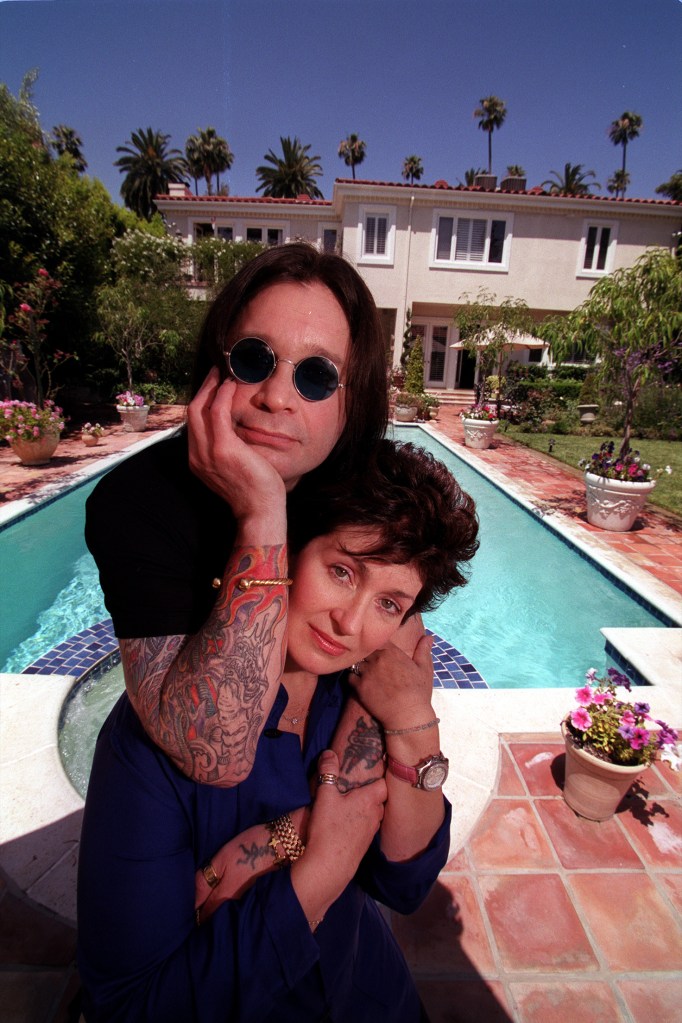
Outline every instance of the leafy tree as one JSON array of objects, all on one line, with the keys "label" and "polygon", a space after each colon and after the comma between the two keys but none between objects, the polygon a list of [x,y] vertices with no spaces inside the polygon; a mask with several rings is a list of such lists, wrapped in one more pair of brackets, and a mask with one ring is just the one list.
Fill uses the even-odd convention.
[{"label": "leafy tree", "polygon": [[31,90],[36,75],[29,74],[17,98],[5,86],[0,84],[0,297],[3,307],[0,316],[1,324],[16,306],[15,292],[34,281],[38,270],[42,269],[60,281],[59,304],[51,311],[44,351],[51,354],[61,349],[80,353],[80,362],[70,367],[70,372],[87,372],[87,347],[95,316],[94,292],[103,279],[113,238],[123,231],[123,216],[133,216],[113,204],[104,186],[98,181],[76,175],[70,162],[54,158],[41,129],[37,113],[31,102]]},{"label": "leafy tree", "polygon": [[150,220],[156,209],[153,196],[166,193],[171,182],[186,183],[186,163],[180,151],[176,149],[168,149],[169,135],[148,128],[133,132],[128,144],[117,147],[117,151],[126,154],[113,163],[125,176],[121,189],[121,194],[126,205],[144,219]]},{"label": "leafy tree", "polygon": [[[609,137],[613,144],[622,146],[622,175],[625,176],[626,170],[626,155],[628,143],[639,136],[643,123],[642,117],[635,113],[626,110],[620,117],[612,122],[608,130]],[[625,195],[625,189],[623,189],[621,194]]]},{"label": "leafy tree", "polygon": [[566,317],[551,319],[541,326],[542,336],[551,343],[552,356],[558,361],[566,357],[576,344],[580,344],[587,355],[595,359],[595,372],[600,383],[619,386],[624,405],[624,422],[620,458],[629,452],[634,412],[641,387],[647,382],[661,380],[680,363],[682,356],[682,265],[665,249],[651,249],[637,260],[632,267],[620,269],[596,283],[584,303]]},{"label": "leafy tree", "polygon": [[[464,184],[469,187],[474,186],[476,177],[487,172],[482,168],[477,168],[471,167],[466,170],[464,176]],[[459,183],[462,184],[461,179],[458,179]]]},{"label": "leafy tree", "polygon": [[501,127],[506,117],[507,112],[506,103],[494,94],[480,99],[480,105],[474,112],[474,117],[479,119],[479,128],[488,134],[488,174],[492,173],[492,133]]},{"label": "leafy tree", "polygon": [[403,163],[402,174],[403,179],[408,180],[412,185],[415,180],[419,181],[423,175],[423,166],[421,158],[416,155],[411,155],[406,157]]},{"label": "leafy tree", "polygon": [[624,196],[627,188],[630,182],[630,174],[619,169],[615,171],[611,178],[607,180],[607,190],[618,198],[619,195]]},{"label": "leafy tree", "polygon": [[157,375],[149,357],[164,366],[166,373],[175,362],[174,382],[183,385],[188,379],[197,321],[197,304],[189,298],[185,284],[184,266],[186,250],[183,244],[167,235],[157,236],[147,232],[133,230],[116,241],[112,251],[110,282],[99,289],[97,299],[100,329],[95,335],[95,340],[112,351],[125,370],[127,387],[132,390],[145,374]]},{"label": "leafy tree", "polygon": [[271,149],[263,158],[273,166],[260,165],[255,171],[261,183],[257,186],[257,191],[262,191],[265,196],[279,198],[295,198],[300,195],[306,194],[313,198],[324,198],[316,182],[317,176],[323,173],[319,156],[308,156],[310,145],[303,146],[298,138],[280,137],[282,156],[278,156]]},{"label": "leafy tree", "polygon": [[187,166],[191,175],[195,181],[195,191],[198,195],[197,182],[198,177],[205,177],[208,195],[212,195],[212,177],[216,175],[216,190],[220,192],[220,174],[232,168],[234,157],[226,140],[218,136],[214,128],[209,127],[205,129],[198,129],[198,134],[190,136],[187,140],[185,150]]},{"label": "leafy tree", "polygon": [[516,338],[519,334],[527,334],[534,330],[534,324],[527,304],[522,300],[509,297],[497,304],[495,294],[482,287],[472,301],[465,292],[461,297],[464,306],[456,317],[462,343],[466,351],[478,358],[479,372],[476,398],[478,403],[485,401],[487,379],[494,367],[497,375],[497,388],[496,401],[498,418],[501,410],[501,390],[503,361],[513,351]]},{"label": "leafy tree", "polygon": [[222,239],[208,237],[195,242],[192,249],[196,278],[207,285],[209,298],[213,298],[222,287],[247,263],[267,247],[259,242],[235,242]]},{"label": "leafy tree", "polygon": [[353,181],[355,179],[355,167],[364,161],[366,153],[366,144],[356,133],[351,133],[339,143],[338,152],[339,157],[343,158],[345,165],[351,167]]},{"label": "leafy tree", "polygon": [[52,139],[51,143],[52,147],[58,155],[68,155],[73,161],[73,165],[76,172],[80,174],[84,173],[87,168],[87,163],[82,154],[82,140],[75,130],[65,125],[61,124],[52,128]]},{"label": "leafy tree", "polygon": [[548,179],[541,184],[542,189],[549,185],[550,194],[581,195],[590,194],[592,188],[602,188],[597,181],[592,182],[588,181],[588,177],[595,177],[594,170],[583,170],[583,164],[574,165],[567,162],[564,167],[563,175],[553,169],[550,173],[554,176],[555,180]]},{"label": "leafy tree", "polygon": [[672,200],[678,201],[682,201],[682,168],[672,175],[669,180],[656,187],[656,193],[661,194]]}]

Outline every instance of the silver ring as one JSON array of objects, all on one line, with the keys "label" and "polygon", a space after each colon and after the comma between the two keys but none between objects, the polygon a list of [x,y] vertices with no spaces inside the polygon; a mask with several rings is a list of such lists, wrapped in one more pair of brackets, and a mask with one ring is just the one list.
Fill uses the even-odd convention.
[{"label": "silver ring", "polygon": [[318,785],[328,785],[337,786],[338,776],[332,773],[320,773],[317,780]]},{"label": "silver ring", "polygon": [[366,659],[364,658],[358,662],[351,665],[350,672],[360,677],[361,677],[360,665],[363,663],[366,663]]}]

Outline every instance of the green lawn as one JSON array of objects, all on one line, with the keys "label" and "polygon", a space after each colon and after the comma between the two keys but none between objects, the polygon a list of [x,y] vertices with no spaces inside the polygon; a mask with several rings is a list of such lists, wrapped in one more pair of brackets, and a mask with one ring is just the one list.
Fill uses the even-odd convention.
[{"label": "green lawn", "polygon": [[[651,465],[653,469],[669,465],[673,470],[672,475],[663,474],[659,479],[649,503],[682,516],[682,442],[654,440],[633,440],[632,447],[640,451],[643,460]],[[619,438],[523,433],[515,426],[509,426],[505,432],[508,437],[533,449],[547,454],[550,438],[554,440],[552,457],[577,469],[580,458],[589,458],[593,452],[597,451],[603,442],[614,439],[618,448]]]}]

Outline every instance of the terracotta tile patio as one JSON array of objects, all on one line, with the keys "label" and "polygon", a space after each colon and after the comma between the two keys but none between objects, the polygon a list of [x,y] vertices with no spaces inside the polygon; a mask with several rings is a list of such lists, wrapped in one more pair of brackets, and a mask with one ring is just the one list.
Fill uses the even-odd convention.
[{"label": "terracotta tile patio", "polygon": [[[651,768],[611,821],[597,824],[576,817],[562,800],[563,752],[558,734],[500,736],[500,765],[496,787],[472,834],[448,864],[424,906],[412,918],[396,918],[393,926],[411,965],[433,1023],[566,1023],[575,1019],[599,1023],[679,1023],[682,1017],[682,778],[665,769]],[[73,999],[79,984],[73,964],[75,931],[31,901],[7,878],[0,877],[0,1002],[5,1023],[76,1023],[79,1014]],[[568,514],[587,531],[580,475],[501,436],[495,449],[476,456],[526,488],[535,501]],[[682,590],[682,521],[647,509],[640,528],[629,534],[601,534],[601,540],[680,594]],[[114,426],[98,449],[85,449],[77,436],[64,438],[51,465],[33,470],[17,465],[6,447],[0,448],[0,503],[30,497],[42,486],[141,438]],[[437,429],[457,443],[463,442],[457,411],[442,408]],[[181,409],[156,409],[152,414],[151,429],[165,428],[180,420]]]}]

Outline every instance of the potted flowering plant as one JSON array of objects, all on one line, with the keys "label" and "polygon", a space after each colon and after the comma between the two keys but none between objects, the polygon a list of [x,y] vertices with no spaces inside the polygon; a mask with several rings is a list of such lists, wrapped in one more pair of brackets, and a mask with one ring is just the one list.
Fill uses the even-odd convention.
[{"label": "potted flowering plant", "polygon": [[30,465],[38,465],[48,462],[56,450],[65,422],[64,411],[48,398],[41,407],[34,403],[16,400],[7,400],[0,402],[0,437],[6,439],[23,464]]},{"label": "potted flowering plant", "polygon": [[495,406],[484,403],[473,405],[467,412],[460,413],[464,427],[465,445],[479,450],[488,448],[499,425],[499,417]]},{"label": "potted flowering plant", "polygon": [[604,529],[616,531],[626,531],[632,528],[635,520],[642,510],[647,498],[656,485],[657,478],[664,472],[671,474],[670,466],[653,471],[648,464],[643,462],[638,451],[628,450],[615,456],[615,445],[613,441],[603,442],[598,452],[593,453],[590,459],[581,459],[578,465],[584,469],[587,499],[587,518],[590,523]]},{"label": "potted flowering plant", "polygon": [[103,427],[98,423],[93,424],[86,422],[81,429],[81,437],[86,446],[94,446],[98,444],[101,437],[104,435],[105,431]]},{"label": "potted flowering plant", "polygon": [[129,390],[116,396],[117,410],[122,421],[124,432],[142,432],[145,428],[150,407],[145,402],[144,397]]},{"label": "potted flowering plant", "polygon": [[395,397],[395,417],[397,421],[404,422],[411,422],[416,420],[420,404],[420,399],[418,394],[407,391],[399,391]]},{"label": "potted flowering plant", "polygon": [[563,796],[568,805],[578,814],[592,820],[604,820],[612,816],[631,785],[646,769],[659,753],[672,763],[678,760],[673,751],[678,734],[662,721],[651,719],[649,703],[639,701],[632,703],[618,698],[615,691],[619,685],[630,692],[629,678],[613,668],[608,669],[607,678],[598,678],[596,669],[590,668],[586,674],[586,684],[576,691],[577,706],[562,723],[566,752],[566,773]]}]

